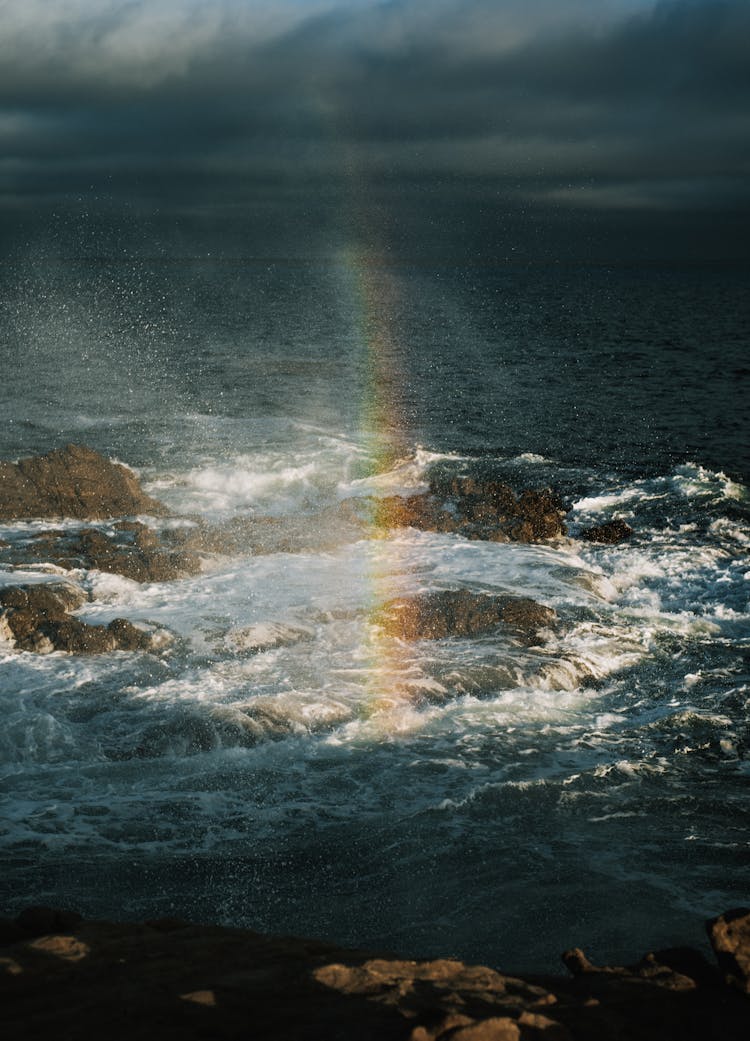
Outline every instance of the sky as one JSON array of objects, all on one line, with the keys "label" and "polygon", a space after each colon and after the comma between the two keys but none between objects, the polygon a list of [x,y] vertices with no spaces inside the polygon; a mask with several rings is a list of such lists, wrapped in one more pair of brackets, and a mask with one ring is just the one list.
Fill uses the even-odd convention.
[{"label": "sky", "polygon": [[360,236],[377,224],[390,245],[412,240],[436,249],[472,249],[483,255],[510,253],[533,232],[540,253],[564,253],[573,233],[596,254],[683,252],[733,258],[746,256],[750,191],[750,1],[740,0],[210,0],[0,0],[0,225],[8,239],[96,212],[166,227],[223,226],[261,219],[317,249],[334,226]]}]

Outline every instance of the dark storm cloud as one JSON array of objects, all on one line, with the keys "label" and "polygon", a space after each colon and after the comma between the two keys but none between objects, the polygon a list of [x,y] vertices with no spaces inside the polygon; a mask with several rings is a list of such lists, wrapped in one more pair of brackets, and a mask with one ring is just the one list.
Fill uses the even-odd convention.
[{"label": "dark storm cloud", "polygon": [[10,0],[0,7],[0,195],[11,201],[92,191],[198,205],[211,193],[239,203],[254,183],[342,179],[469,179],[491,183],[513,198],[588,208],[665,208],[745,205],[750,171],[750,7],[745,0],[686,0],[649,7],[632,3],[500,3],[496,0],[329,4],[289,0],[278,4],[225,2],[99,3],[63,0],[58,5]]}]

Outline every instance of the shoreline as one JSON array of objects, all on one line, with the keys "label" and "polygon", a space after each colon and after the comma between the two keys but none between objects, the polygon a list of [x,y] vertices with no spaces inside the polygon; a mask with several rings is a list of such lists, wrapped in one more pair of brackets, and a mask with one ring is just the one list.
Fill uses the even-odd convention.
[{"label": "shoreline", "polygon": [[166,919],[135,923],[88,921],[73,912],[30,907],[14,920],[0,919],[4,1036],[10,1041],[53,1036],[61,1041],[88,1036],[153,1039],[243,1038],[304,1041],[357,1037],[364,1041],[505,1041],[688,1041],[718,1038],[735,1041],[746,1038],[750,1025],[750,910],[731,911],[706,924],[718,964],[713,965],[694,949],[680,948],[648,954],[629,967],[595,966],[575,947],[562,957],[571,975],[515,975],[450,959],[406,960],[384,953],[352,950],[318,941]]}]

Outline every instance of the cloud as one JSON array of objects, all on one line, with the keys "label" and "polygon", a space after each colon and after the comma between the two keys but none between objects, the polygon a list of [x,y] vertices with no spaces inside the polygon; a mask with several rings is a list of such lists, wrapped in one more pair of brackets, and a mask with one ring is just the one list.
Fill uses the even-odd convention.
[{"label": "cloud", "polygon": [[741,205],[750,163],[750,7],[745,0],[675,0],[654,5],[628,0],[535,0],[439,0],[242,2],[238,0],[140,0],[94,3],[90,0],[5,0],[0,6],[0,192],[13,199],[92,190],[204,205],[206,194],[219,191],[241,203],[258,183],[344,180],[455,179],[484,181],[513,199],[551,205],[625,209]]}]

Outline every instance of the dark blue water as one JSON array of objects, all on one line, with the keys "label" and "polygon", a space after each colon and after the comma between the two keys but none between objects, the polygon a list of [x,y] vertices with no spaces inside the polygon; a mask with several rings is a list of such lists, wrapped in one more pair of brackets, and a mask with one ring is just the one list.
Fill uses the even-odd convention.
[{"label": "dark blue water", "polygon": [[[406,440],[460,453],[547,454],[571,464],[614,466],[630,474],[655,473],[689,460],[746,477],[750,463],[746,406],[750,333],[749,272],[735,269],[611,269],[599,267],[491,266],[467,267],[388,265],[338,256],[329,262],[204,260],[40,262],[6,266],[2,273],[2,347],[6,368],[2,392],[13,430],[4,433],[6,453],[41,448],[75,435],[77,413],[118,420],[105,435],[112,446],[123,423],[142,432],[136,443],[127,442],[137,462],[149,462],[162,441],[149,433],[188,412],[228,417],[285,416],[359,431],[373,340],[382,342],[381,371],[395,424]],[[368,281],[369,316],[360,283],[363,267]]]}]

